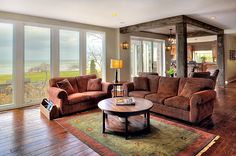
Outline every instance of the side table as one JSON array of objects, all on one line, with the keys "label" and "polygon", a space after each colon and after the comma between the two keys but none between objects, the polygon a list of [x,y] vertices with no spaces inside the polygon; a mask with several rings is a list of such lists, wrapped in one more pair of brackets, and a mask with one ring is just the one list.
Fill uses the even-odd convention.
[{"label": "side table", "polygon": [[125,82],[126,84],[126,81],[120,81],[118,82],[112,82],[113,88],[112,93],[112,97],[123,97],[124,95],[124,91],[123,87],[122,87]]}]

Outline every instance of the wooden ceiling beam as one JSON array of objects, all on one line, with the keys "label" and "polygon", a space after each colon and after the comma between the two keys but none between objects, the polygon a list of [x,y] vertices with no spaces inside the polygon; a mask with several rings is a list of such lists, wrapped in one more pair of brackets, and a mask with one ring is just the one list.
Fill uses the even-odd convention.
[{"label": "wooden ceiling beam", "polygon": [[201,28],[202,28],[209,32],[209,31],[214,33],[217,34],[221,34],[225,31],[222,29],[214,26],[200,21],[189,17],[184,15],[183,14],[184,22],[186,22],[188,24]]},{"label": "wooden ceiling beam", "polygon": [[158,20],[142,23],[138,24],[125,27],[120,28],[120,33],[124,34],[127,33],[142,31],[147,31],[149,29],[157,28],[167,26],[175,25],[175,24],[183,22],[184,16],[182,15],[180,16],[178,16],[166,18]]},{"label": "wooden ceiling beam", "polygon": [[197,31],[195,32],[188,32],[187,35],[188,38],[193,37],[197,37],[208,36],[214,35],[216,34],[207,32],[203,31]]},{"label": "wooden ceiling beam", "polygon": [[120,28],[120,33],[124,34],[134,32],[147,31],[150,29],[158,28],[168,26],[173,26],[179,23],[185,23],[201,28],[205,29],[207,32],[211,32],[214,34],[223,34],[223,29],[216,27],[206,23],[200,21],[189,17],[184,15],[179,15],[181,16],[176,16],[162,19],[146,22],[138,24],[125,27]]},{"label": "wooden ceiling beam", "polygon": [[159,35],[159,36],[168,38],[169,36],[169,34],[158,33],[149,31],[142,31],[140,32],[151,34]]},{"label": "wooden ceiling beam", "polygon": [[[198,37],[207,36],[216,35],[213,33],[202,31],[197,31],[195,32],[188,32],[187,35],[188,38],[194,37]],[[153,34],[159,35],[167,38],[169,37],[169,34],[158,33],[146,31],[141,31],[141,32]],[[174,39],[175,38],[175,34],[173,34]]]}]

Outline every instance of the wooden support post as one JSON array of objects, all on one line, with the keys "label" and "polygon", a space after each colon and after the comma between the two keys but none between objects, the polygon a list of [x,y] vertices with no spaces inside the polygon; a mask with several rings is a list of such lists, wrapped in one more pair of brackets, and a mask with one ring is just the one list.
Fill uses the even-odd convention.
[{"label": "wooden support post", "polygon": [[181,23],[176,24],[176,47],[177,55],[176,59],[177,65],[177,76],[180,77],[187,77],[187,24],[183,22]]},{"label": "wooden support post", "polygon": [[225,84],[225,63],[224,48],[224,34],[218,34],[217,37],[217,65],[219,70],[218,81],[218,85],[220,86],[224,86]]}]

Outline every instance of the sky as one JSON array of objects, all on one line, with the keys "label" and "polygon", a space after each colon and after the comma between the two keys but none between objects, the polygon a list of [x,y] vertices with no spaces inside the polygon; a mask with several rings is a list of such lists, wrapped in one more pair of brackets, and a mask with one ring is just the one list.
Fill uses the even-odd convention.
[{"label": "sky", "polygon": [[[28,26],[25,26],[25,46],[25,60],[35,61],[39,60],[39,61],[43,60],[48,61],[50,60],[50,29],[48,28]],[[63,60],[73,60],[78,59],[79,55],[79,32],[77,31],[60,30],[60,58]],[[13,25],[11,24],[0,23],[0,63],[12,60],[13,42]],[[90,41],[93,42],[92,48],[95,48],[94,52],[95,51],[101,49],[101,40],[97,42],[95,41],[96,37],[93,37],[90,32],[89,39],[86,41]],[[91,50],[91,44],[90,46],[89,44],[90,48]]]},{"label": "sky", "polygon": [[[25,26],[25,60],[50,60],[50,29],[48,28],[35,27],[29,26]],[[62,59],[65,60],[73,60],[78,57],[79,45],[79,32],[73,31],[60,30],[60,54]],[[4,61],[3,62],[12,60],[13,42],[13,25],[11,24],[6,24],[0,23],[0,61]]]}]

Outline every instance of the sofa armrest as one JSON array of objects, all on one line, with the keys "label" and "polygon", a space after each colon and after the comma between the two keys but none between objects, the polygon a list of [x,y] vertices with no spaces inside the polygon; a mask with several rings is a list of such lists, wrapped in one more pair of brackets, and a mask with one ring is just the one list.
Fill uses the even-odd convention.
[{"label": "sofa armrest", "polygon": [[68,98],[68,95],[66,91],[62,89],[55,87],[49,87],[48,91],[49,97],[57,98],[60,99],[64,100]]},{"label": "sofa armrest", "polygon": [[124,83],[123,86],[125,96],[128,96],[129,94],[129,92],[134,91],[134,83],[132,82],[126,82],[128,83]]},{"label": "sofa armrest", "polygon": [[203,91],[200,91],[196,93],[193,94],[190,99],[190,104],[197,105],[203,104],[209,101],[214,100],[215,100],[216,96],[216,92],[213,90],[207,90]]},{"label": "sofa armrest", "polygon": [[106,92],[109,97],[111,97],[112,93],[111,95],[111,92],[113,88],[113,87],[112,83],[106,82],[102,82],[102,91]]},{"label": "sofa armrest", "polygon": [[199,109],[205,107],[205,109],[208,108],[208,113],[212,114],[214,105],[214,102],[216,98],[216,92],[213,90],[204,90],[206,91],[201,91],[193,94],[190,99],[190,120],[191,122],[195,122],[198,121],[199,116],[204,115],[200,113]]}]

